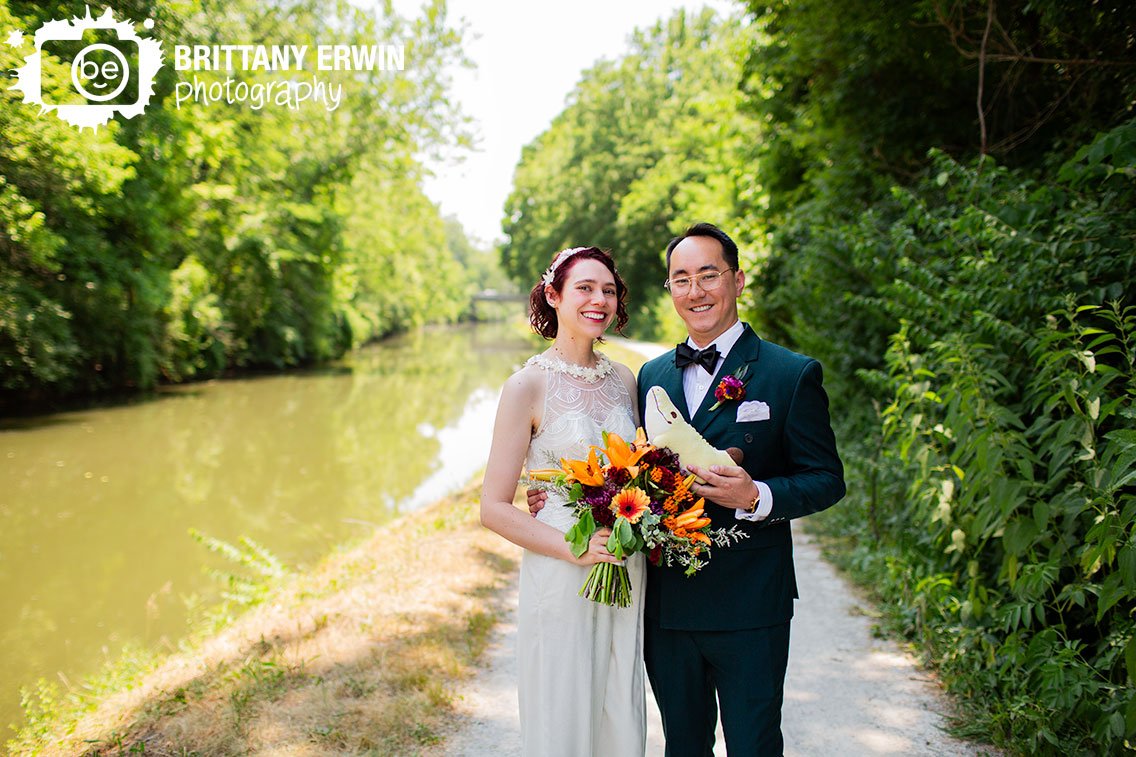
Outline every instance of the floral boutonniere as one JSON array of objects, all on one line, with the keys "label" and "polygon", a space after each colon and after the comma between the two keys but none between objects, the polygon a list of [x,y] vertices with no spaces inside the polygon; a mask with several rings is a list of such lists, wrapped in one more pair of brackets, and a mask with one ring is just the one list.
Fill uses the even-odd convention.
[{"label": "floral boutonniere", "polygon": [[748,371],[748,364],[742,366],[731,375],[725,376],[715,389],[714,394],[717,402],[708,409],[712,411],[718,409],[726,401],[741,401],[746,395],[744,379]]}]

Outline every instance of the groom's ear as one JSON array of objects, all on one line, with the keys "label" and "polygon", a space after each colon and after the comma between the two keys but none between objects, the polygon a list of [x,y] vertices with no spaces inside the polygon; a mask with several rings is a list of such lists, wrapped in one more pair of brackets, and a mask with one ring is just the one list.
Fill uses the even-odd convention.
[{"label": "groom's ear", "polygon": [[736,291],[740,294],[744,290],[745,284],[745,275],[743,270],[739,269],[735,272],[736,280]]}]

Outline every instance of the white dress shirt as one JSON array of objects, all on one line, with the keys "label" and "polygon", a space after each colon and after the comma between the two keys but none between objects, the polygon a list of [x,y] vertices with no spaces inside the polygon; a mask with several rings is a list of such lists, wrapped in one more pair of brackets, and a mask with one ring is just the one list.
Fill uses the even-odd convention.
[{"label": "white dress shirt", "polygon": [[[692,418],[706,397],[714,377],[721,368],[728,354],[744,331],[743,322],[737,321],[711,343],[718,348],[720,354],[712,372],[707,372],[700,364],[692,363],[683,369],[683,389],[688,408]],[[760,521],[769,515],[773,506],[773,497],[770,487],[764,482],[754,481],[759,497],[759,501],[754,513],[748,513],[743,510],[735,510],[735,516],[737,520]],[[694,349],[700,349],[689,336],[686,343]]]}]

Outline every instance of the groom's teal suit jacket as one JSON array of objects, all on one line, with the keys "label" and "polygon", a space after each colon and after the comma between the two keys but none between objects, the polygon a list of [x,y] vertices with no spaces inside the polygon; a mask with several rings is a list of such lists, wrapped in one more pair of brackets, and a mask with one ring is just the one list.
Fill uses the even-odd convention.
[{"label": "groom's teal suit jacket", "polygon": [[[758,628],[787,622],[792,616],[796,589],[789,520],[829,508],[845,494],[842,468],[829,418],[827,397],[822,387],[822,372],[819,362],[759,338],[747,325],[713,380],[701,406],[692,414],[686,405],[681,371],[675,367],[673,350],[645,364],[638,375],[639,407],[643,409],[646,392],[654,385],[663,387],[682,414],[716,448],[739,447],[744,453],[742,465],[753,479],[767,483],[773,494],[773,511],[760,523],[737,520],[735,510],[707,502],[706,509],[714,528],[736,526],[750,536],[729,547],[714,547],[708,565],[688,578],[680,567],[649,567],[644,613],[665,628],[700,631],[725,631]],[[708,409],[716,402],[713,391],[723,377],[748,364],[743,402],[765,402],[770,412],[767,420],[737,421],[739,402],[725,402],[716,411]]]}]

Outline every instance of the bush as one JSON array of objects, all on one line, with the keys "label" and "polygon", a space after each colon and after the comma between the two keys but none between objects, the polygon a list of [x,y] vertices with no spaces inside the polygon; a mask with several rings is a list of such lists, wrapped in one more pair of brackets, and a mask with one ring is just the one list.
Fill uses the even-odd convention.
[{"label": "bush", "polygon": [[[1136,226],[1136,123],[1131,122],[1095,139],[1059,169],[1056,180],[1038,181],[984,161],[968,167],[937,154],[925,180],[912,189],[894,190],[891,205],[844,227],[830,227],[828,237],[862,253],[854,259],[868,267],[863,280],[890,282],[848,299],[871,314],[871,324],[894,322],[883,369],[859,372],[863,394],[880,402],[880,426],[867,435],[846,421],[842,435],[860,438],[849,473],[866,480],[846,506],[823,521],[829,530],[854,540],[846,564],[874,581],[906,632],[919,641],[950,687],[981,707],[981,729],[1001,744],[1032,753],[1116,753],[1136,741],[1136,360],[1136,304],[1133,300],[1133,230]],[[812,335],[822,344],[826,325],[820,321]],[[856,325],[841,324],[828,331],[830,337]]]}]

